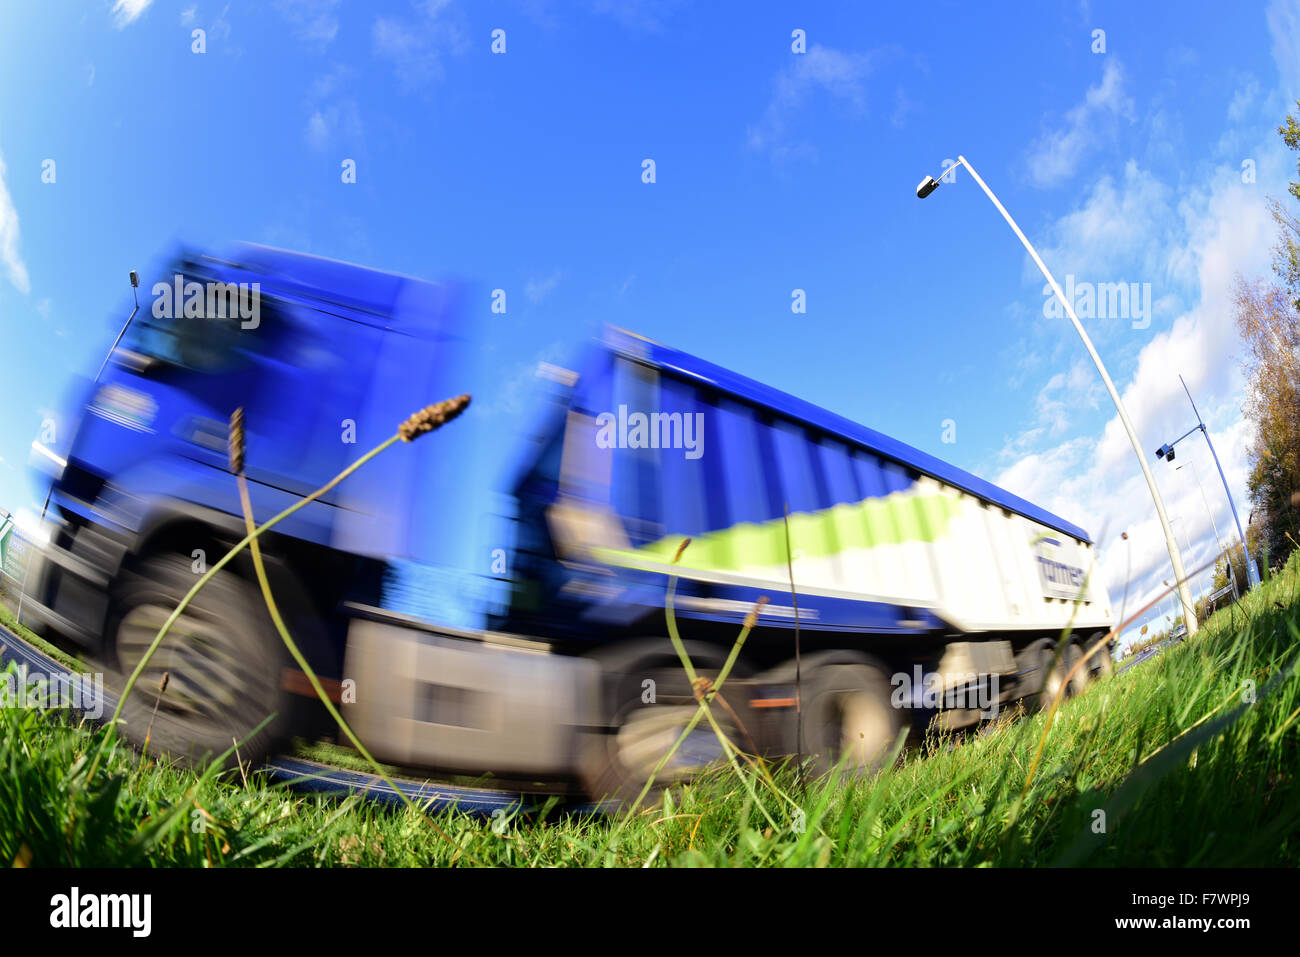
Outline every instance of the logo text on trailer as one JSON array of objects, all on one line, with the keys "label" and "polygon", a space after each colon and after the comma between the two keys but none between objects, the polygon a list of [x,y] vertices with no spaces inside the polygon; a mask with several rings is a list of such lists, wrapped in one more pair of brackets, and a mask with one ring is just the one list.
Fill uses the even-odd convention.
[{"label": "logo text on trailer", "polygon": [[1065,541],[1049,535],[1041,535],[1032,542],[1042,593],[1046,598],[1083,599],[1087,578],[1085,564],[1078,545],[1072,541]]}]

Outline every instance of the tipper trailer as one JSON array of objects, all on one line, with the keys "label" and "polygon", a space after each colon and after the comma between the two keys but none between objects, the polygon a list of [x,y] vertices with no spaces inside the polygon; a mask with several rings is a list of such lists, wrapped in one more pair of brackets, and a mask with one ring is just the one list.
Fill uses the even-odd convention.
[{"label": "tipper trailer", "polygon": [[[768,755],[811,754],[819,767],[875,768],[903,737],[938,718],[949,729],[978,723],[1012,702],[1057,689],[1088,638],[1108,632],[1114,618],[1086,531],[920,450],[727,370],[621,330],[609,329],[563,386],[510,485],[515,506],[506,603],[485,629],[455,628],[393,610],[386,594],[393,557],[427,554],[428,510],[458,508],[455,464],[440,454],[439,435],[377,459],[263,538],[273,588],[313,666],[344,705],[344,715],[377,758],[397,764],[571,786],[596,796],[623,795],[643,781],[696,710],[695,697],[666,632],[668,595],[693,664],[705,678],[716,674],[752,609],[757,622],[725,687],[723,717],[738,742]],[[192,256],[175,263],[173,305],[191,288],[256,291],[258,315],[201,304],[170,319],[148,305],[84,396],[75,425],[37,453],[53,474],[49,500],[50,539],[29,573],[23,617],[127,673],[201,568],[243,537],[243,521],[226,454],[226,422],[236,406],[246,409],[248,477],[259,521],[315,489],[419,406],[458,391],[459,290],[305,255],[244,244],[223,257]],[[125,706],[125,735],[197,761],[239,739],[245,761],[320,727],[305,679],[281,649],[245,555],[217,574],[177,623]],[[716,756],[708,730],[688,740],[660,780],[686,774]],[[1067,693],[1109,668],[1106,652],[1079,671]],[[474,429],[474,406],[449,429]],[[339,423],[352,423],[353,443],[339,442]]]}]

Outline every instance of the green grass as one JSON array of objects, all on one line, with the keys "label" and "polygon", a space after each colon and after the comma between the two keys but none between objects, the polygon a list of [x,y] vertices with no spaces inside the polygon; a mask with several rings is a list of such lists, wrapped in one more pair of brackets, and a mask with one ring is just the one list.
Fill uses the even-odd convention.
[{"label": "green grass", "polygon": [[[729,768],[714,769],[693,784],[672,787],[664,802],[627,820],[563,814],[550,804],[538,818],[486,820],[457,812],[430,813],[445,838],[409,809],[296,793],[255,774],[177,771],[114,744],[91,787],[84,786],[88,752],[105,732],[70,723],[58,712],[0,709],[0,861],[38,865],[249,866],[422,866],[484,864],[503,866],[1038,866],[1057,865],[1172,866],[1296,865],[1300,860],[1300,603],[1299,552],[1285,569],[1237,607],[1219,611],[1195,637],[1061,705],[1029,787],[1026,779],[1045,727],[1045,716],[1001,721],[956,747],[940,739],[869,781],[841,786],[815,782],[792,807],[756,776],[750,791]],[[787,794],[799,796],[791,771],[776,771],[776,784]]]},{"label": "green grass", "polygon": [[[79,673],[85,673],[88,669],[78,658],[51,644],[18,622],[14,615],[5,604],[0,603],[0,624],[66,668]],[[5,640],[0,636],[0,645]]]}]

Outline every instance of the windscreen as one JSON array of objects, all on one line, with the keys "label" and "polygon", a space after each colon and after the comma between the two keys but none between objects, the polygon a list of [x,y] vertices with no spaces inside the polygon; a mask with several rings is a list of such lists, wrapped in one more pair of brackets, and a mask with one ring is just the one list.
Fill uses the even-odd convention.
[{"label": "windscreen", "polygon": [[150,295],[131,324],[124,340],[125,349],[169,365],[206,373],[221,373],[233,371],[245,363],[249,354],[263,350],[276,325],[274,309],[256,284],[227,283],[178,266],[150,287]]}]

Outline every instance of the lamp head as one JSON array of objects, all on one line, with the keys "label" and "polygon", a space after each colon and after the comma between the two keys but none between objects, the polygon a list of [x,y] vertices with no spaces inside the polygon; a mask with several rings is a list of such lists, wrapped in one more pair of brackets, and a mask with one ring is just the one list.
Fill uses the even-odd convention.
[{"label": "lamp head", "polygon": [[939,186],[939,182],[931,176],[926,176],[917,187],[916,194],[919,199],[923,199],[927,197]]}]

